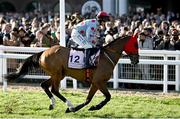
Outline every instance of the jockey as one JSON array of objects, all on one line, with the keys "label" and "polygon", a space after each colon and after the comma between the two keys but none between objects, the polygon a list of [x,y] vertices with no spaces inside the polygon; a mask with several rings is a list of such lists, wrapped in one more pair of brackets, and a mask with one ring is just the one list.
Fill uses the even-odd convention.
[{"label": "jockey", "polygon": [[75,42],[75,43],[79,45],[79,46],[77,47],[86,49],[95,47],[97,43],[97,33],[99,32],[97,32],[100,25],[104,25],[106,21],[109,21],[110,19],[108,13],[107,13],[103,11],[102,11],[97,14],[96,19],[88,19],[81,22],[74,26],[74,27],[71,34],[71,40]]}]

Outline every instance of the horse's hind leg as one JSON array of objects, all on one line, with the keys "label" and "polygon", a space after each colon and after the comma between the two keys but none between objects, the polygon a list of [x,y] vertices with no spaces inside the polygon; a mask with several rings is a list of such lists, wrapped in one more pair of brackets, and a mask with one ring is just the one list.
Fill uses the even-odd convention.
[{"label": "horse's hind leg", "polygon": [[59,88],[60,80],[61,80],[65,77],[58,76],[53,78],[55,79],[51,81],[53,81],[52,86],[51,92],[55,95],[65,103],[66,103],[68,107],[69,107],[71,111],[74,111],[74,107],[69,100],[67,100],[64,96],[59,93]]},{"label": "horse's hind leg", "polygon": [[[92,83],[87,97],[85,102],[76,106],[75,108],[74,106],[74,111],[78,111],[79,110],[88,104],[89,104],[97,90],[97,87],[93,84]],[[67,108],[66,113],[67,113],[71,112],[69,108]]]},{"label": "horse's hind leg", "polygon": [[89,109],[90,111],[97,110],[101,109],[106,103],[107,105],[108,100],[109,102],[111,98],[111,96],[109,92],[105,83],[106,82],[101,82],[97,83],[97,86],[100,91],[104,94],[105,98],[106,99],[102,101],[98,104],[94,106],[91,106]]},{"label": "horse's hind leg", "polygon": [[49,89],[49,88],[51,85],[51,78],[47,80],[45,80],[45,81],[41,83],[41,86],[44,90],[46,94],[47,94],[51,101],[51,103],[49,107],[49,110],[52,110],[54,108],[55,104],[55,100],[52,94]]}]

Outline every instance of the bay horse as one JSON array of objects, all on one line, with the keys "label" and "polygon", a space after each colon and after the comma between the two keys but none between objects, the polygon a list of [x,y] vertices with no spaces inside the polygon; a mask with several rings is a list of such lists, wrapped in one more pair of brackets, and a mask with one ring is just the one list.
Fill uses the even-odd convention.
[{"label": "bay horse", "polygon": [[139,61],[139,54],[138,49],[137,38],[135,38],[131,36],[126,36],[124,37],[120,37],[111,42],[105,46],[102,47],[99,59],[99,62],[95,68],[92,68],[92,70],[90,78],[90,87],[89,92],[85,101],[77,106],[73,106],[73,104],[62,95],[60,94],[59,90],[59,86],[61,79],[62,81],[65,76],[70,76],[80,81],[86,81],[86,69],[76,69],[68,68],[68,61],[70,50],[70,48],[64,47],[57,45],[50,48],[44,51],[35,54],[31,56],[26,59],[25,60],[16,72],[9,74],[5,75],[6,79],[15,79],[21,77],[25,75],[33,68],[37,68],[39,67],[43,69],[50,77],[49,79],[42,82],[41,86],[45,92],[48,96],[51,102],[49,108],[50,110],[54,108],[55,104],[55,100],[53,96],[53,94],[63,101],[63,102],[67,104],[68,108],[67,107],[66,113],[71,112],[75,112],[79,110],[88,104],[89,104],[96,92],[99,90],[104,94],[105,98],[105,99],[98,104],[89,108],[90,111],[94,110],[98,110],[102,108],[111,98],[111,94],[110,94],[106,85],[107,81],[110,79],[113,72],[113,70],[119,59],[122,55],[122,52],[125,51],[127,55],[129,55],[131,62],[131,64],[137,64]]}]

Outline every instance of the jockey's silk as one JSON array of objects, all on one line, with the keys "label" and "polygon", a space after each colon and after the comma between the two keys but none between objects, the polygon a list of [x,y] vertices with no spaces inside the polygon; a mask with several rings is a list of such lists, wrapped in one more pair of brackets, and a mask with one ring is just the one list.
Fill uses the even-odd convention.
[{"label": "jockey's silk", "polygon": [[79,45],[78,48],[84,48],[85,49],[92,48],[92,45],[88,42],[86,38],[81,35],[77,30],[73,29],[71,35],[71,39],[72,37],[73,41]]},{"label": "jockey's silk", "polygon": [[89,45],[90,43],[93,47],[95,45],[97,41],[95,41],[96,37],[97,27],[98,29],[99,24],[97,20],[95,19],[88,19],[86,20],[81,22],[74,27],[74,31],[75,30],[81,34],[84,38],[85,39],[87,39],[85,40],[89,42]]}]

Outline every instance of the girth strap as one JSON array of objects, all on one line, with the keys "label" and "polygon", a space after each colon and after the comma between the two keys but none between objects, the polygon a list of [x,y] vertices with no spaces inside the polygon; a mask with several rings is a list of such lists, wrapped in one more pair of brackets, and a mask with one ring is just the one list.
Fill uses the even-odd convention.
[{"label": "girth strap", "polygon": [[86,80],[85,81],[89,83],[91,83],[91,77],[92,73],[91,75],[91,69],[86,69],[86,73],[85,71],[86,75],[85,73],[86,77]]}]

